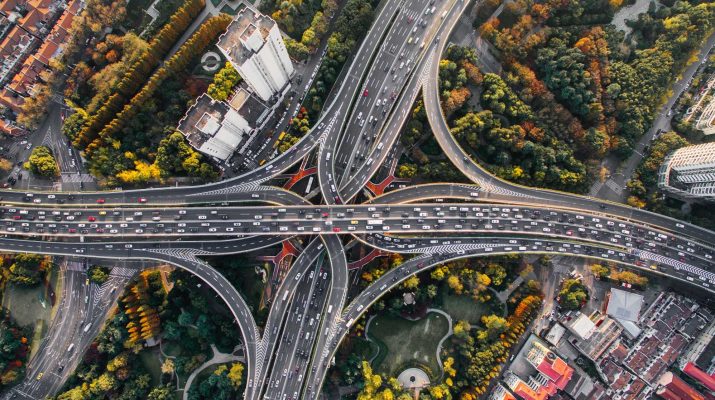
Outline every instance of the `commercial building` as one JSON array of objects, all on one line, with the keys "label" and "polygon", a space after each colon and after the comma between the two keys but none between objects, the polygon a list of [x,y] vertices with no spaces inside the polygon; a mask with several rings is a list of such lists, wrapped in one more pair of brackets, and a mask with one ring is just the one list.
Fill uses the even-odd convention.
[{"label": "commercial building", "polygon": [[275,21],[269,17],[261,14],[250,7],[246,7],[238,14],[227,28],[226,32],[220,36],[217,46],[224,55],[228,59],[251,89],[265,102],[273,104],[285,94],[290,87],[290,79],[294,73],[294,68],[290,59],[279,29]]},{"label": "commercial building", "polygon": [[619,289],[612,288],[609,296],[607,310],[608,316],[614,319],[624,328],[624,331],[632,340],[640,335],[641,330],[637,323],[639,319],[640,311],[644,302],[643,296],[638,294]]},{"label": "commercial building", "polygon": [[706,400],[705,396],[689,385],[679,377],[668,371],[661,376],[658,383],[659,385],[656,391],[656,394],[666,400]]},{"label": "commercial building", "polygon": [[516,400],[516,397],[507,389],[500,383],[497,383],[493,389],[490,395],[489,400]]},{"label": "commercial building", "polygon": [[531,335],[517,355],[504,379],[506,385],[516,397],[526,400],[545,400],[550,398],[560,391],[564,391],[574,373],[574,369],[568,365],[565,361],[548,348],[546,343],[534,335]]},{"label": "commercial building", "polygon": [[711,392],[715,392],[715,375],[707,373],[698,368],[695,364],[691,363],[687,363],[682,371],[695,380],[706,388]]},{"label": "commercial building", "polygon": [[593,361],[597,360],[619,337],[623,333],[623,328],[614,320],[605,315],[595,313],[589,317],[580,312],[574,313],[570,313],[566,318],[571,320],[561,320],[572,335],[569,341],[577,350],[588,358]]},{"label": "commercial building", "polygon": [[667,156],[659,170],[658,183],[659,188],[663,191],[684,199],[715,201],[715,142],[690,146],[679,149]]}]

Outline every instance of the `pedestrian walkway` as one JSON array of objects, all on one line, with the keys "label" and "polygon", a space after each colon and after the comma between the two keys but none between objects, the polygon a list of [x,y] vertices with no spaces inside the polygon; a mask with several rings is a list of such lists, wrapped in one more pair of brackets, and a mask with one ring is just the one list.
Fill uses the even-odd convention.
[{"label": "pedestrian walkway", "polygon": [[[245,358],[242,356],[236,356],[231,353],[222,353],[216,348],[214,344],[210,344],[213,354],[212,358],[205,362],[191,373],[187,380],[183,390],[183,400],[188,400],[188,393],[192,383],[198,374],[205,369],[212,365],[233,362],[245,362]],[[234,348],[234,352],[236,352],[237,348]]]},{"label": "pedestrian walkway", "polygon": [[77,183],[81,182],[85,183],[94,182],[93,177],[89,174],[85,174],[71,173],[63,172],[61,175],[62,183]]}]

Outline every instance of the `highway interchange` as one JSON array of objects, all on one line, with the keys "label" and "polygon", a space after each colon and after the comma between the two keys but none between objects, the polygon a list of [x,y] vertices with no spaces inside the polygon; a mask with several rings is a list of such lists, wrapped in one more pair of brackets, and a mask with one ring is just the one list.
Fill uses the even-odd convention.
[{"label": "highway interchange", "polygon": [[[409,276],[451,259],[512,253],[567,254],[612,261],[690,283],[702,290],[715,292],[715,233],[665,216],[581,196],[514,185],[495,178],[468,157],[450,133],[439,104],[438,65],[450,33],[470,3],[465,0],[382,1],[374,23],[352,61],[338,91],[313,128],[293,148],[250,173],[209,185],[120,191],[57,193],[2,191],[0,215],[0,251],[130,260],[153,260],[185,268],[204,280],[227,303],[241,330],[247,365],[245,399],[316,398],[337,347],[352,325],[376,299]],[[428,118],[440,147],[473,185],[444,183],[409,187],[379,196],[364,204],[349,204],[385,162],[421,90]],[[258,328],[245,301],[230,282],[199,257],[241,253],[272,246],[298,236],[311,237],[275,293],[265,328]],[[342,238],[356,238],[366,246],[414,255],[399,268],[387,273],[347,303],[348,269]],[[295,193],[264,184],[316,151],[318,174],[324,204],[312,204]]]}]

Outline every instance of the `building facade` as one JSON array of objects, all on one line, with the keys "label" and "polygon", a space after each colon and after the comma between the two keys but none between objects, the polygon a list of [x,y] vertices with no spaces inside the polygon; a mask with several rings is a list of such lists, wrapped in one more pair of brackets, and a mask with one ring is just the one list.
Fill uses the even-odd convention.
[{"label": "building facade", "polygon": [[270,17],[261,14],[250,7],[246,7],[236,16],[227,29],[221,36],[217,45],[220,50],[236,69],[243,79],[261,100],[272,104],[282,97],[290,87],[290,79],[294,73],[294,68],[290,59],[278,26]]},{"label": "building facade", "polygon": [[664,161],[659,170],[658,183],[659,188],[663,191],[684,199],[715,201],[715,143],[707,143],[682,148],[670,154]]}]

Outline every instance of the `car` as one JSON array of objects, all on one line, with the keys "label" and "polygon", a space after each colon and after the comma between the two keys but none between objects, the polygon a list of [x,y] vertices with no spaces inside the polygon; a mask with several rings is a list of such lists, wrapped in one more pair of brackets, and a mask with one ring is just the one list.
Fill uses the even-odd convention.
[{"label": "car", "polygon": [[363,93],[363,96],[366,97],[367,97],[369,93],[368,90],[369,89],[365,89]]},{"label": "car", "polygon": [[88,219],[89,222],[93,222],[96,221],[96,217],[92,216],[89,216]]},{"label": "car", "polygon": [[33,201],[33,203],[41,203],[41,199],[37,198],[36,197]]},{"label": "car", "polygon": [[146,203],[147,201],[147,199],[142,197],[138,199],[138,202],[141,203]]},{"label": "car", "polygon": [[44,374],[45,373],[41,372],[37,375],[36,380],[39,381],[41,379]]},{"label": "car", "polygon": [[104,198],[101,198],[97,199],[96,203],[99,204],[103,204],[105,203],[105,199]]},{"label": "car", "polygon": [[337,233],[341,232],[341,229],[339,227],[335,227],[331,230],[335,233]]}]

